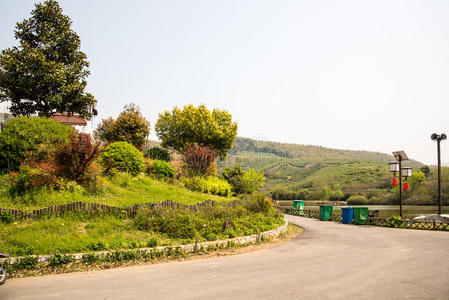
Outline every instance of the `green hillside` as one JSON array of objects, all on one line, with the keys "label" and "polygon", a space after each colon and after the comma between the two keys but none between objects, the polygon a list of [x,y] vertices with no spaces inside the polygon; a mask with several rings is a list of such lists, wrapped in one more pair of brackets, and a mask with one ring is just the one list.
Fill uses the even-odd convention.
[{"label": "green hillside", "polygon": [[[280,185],[284,186],[293,192],[308,188],[309,193],[317,192],[314,196],[318,197],[318,192],[325,186],[335,189],[339,189],[346,194],[353,194],[362,191],[390,188],[391,175],[388,171],[388,162],[394,161],[394,156],[378,152],[345,150],[333,149],[317,146],[261,141],[246,138],[237,138],[227,160],[220,163],[220,166],[232,166],[240,163],[244,168],[253,168],[264,173],[266,178],[265,191],[271,191]],[[423,165],[419,162],[411,160],[405,164],[416,168]]]}]

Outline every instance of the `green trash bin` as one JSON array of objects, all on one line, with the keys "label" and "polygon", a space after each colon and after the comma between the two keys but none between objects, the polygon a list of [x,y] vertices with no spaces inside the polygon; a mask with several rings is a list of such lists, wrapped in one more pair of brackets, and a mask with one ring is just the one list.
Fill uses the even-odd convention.
[{"label": "green trash bin", "polygon": [[304,201],[300,200],[293,200],[293,208],[298,210],[303,211],[304,209]]},{"label": "green trash bin", "polygon": [[320,220],[322,221],[326,221],[330,220],[332,214],[333,208],[333,206],[331,205],[320,205]]},{"label": "green trash bin", "polygon": [[369,211],[367,207],[353,207],[354,216],[354,220],[353,223],[358,225],[362,225],[366,224],[369,217]]}]

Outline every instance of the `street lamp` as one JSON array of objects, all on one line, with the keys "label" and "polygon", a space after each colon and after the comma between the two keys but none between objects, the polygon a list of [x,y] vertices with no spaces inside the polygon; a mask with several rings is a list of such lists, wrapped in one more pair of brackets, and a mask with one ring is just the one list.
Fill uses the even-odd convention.
[{"label": "street lamp", "polygon": [[445,140],[447,138],[446,134],[442,133],[441,135],[434,133],[431,135],[431,139],[437,141],[437,151],[438,171],[438,201],[439,209],[438,213],[441,214],[442,212],[442,199],[441,174],[441,159],[440,146],[440,142],[441,140]]},{"label": "street lamp", "polygon": [[[400,211],[400,215],[402,219],[402,177],[406,178],[411,176],[412,175],[412,171],[410,167],[402,167],[402,161],[404,161],[408,160],[408,158],[404,151],[397,151],[392,153],[398,162],[393,162],[389,163],[389,171],[394,173],[394,177],[396,177],[396,172],[400,173],[399,174],[399,193]],[[397,180],[396,183],[397,185]]]}]

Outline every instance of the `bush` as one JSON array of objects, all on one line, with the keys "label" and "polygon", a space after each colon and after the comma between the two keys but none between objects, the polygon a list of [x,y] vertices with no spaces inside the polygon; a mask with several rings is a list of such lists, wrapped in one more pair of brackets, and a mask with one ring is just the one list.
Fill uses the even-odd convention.
[{"label": "bush", "polygon": [[189,144],[186,148],[183,153],[183,160],[185,164],[187,173],[190,176],[204,176],[209,175],[208,172],[210,169],[216,158],[216,154],[215,150],[211,147],[202,146],[197,144]]},{"label": "bush", "polygon": [[222,172],[222,177],[232,185],[232,189],[235,194],[251,194],[255,192],[264,185],[265,178],[262,172],[257,172],[253,169],[249,169],[248,171],[243,171],[240,165],[237,165],[233,168],[225,167]]},{"label": "bush", "polygon": [[350,197],[349,197],[347,201],[347,204],[352,205],[361,205],[368,204],[368,201],[366,197],[364,196],[358,195],[354,195]]},{"label": "bush", "polygon": [[20,165],[18,172],[11,172],[9,177],[10,181],[10,189],[9,191],[12,196],[20,196],[26,193],[32,193],[44,187],[52,189],[54,188],[58,188],[62,185],[64,185],[64,183],[54,175],[55,171],[53,165],[44,163],[37,163],[32,165]]},{"label": "bush", "polygon": [[152,171],[151,169],[152,174],[153,174],[160,178],[173,178],[175,174],[175,170],[174,169],[168,162],[161,160],[155,160],[152,165]]},{"label": "bush", "polygon": [[2,212],[0,215],[0,221],[1,221],[6,224],[12,223],[14,219],[13,216],[10,211],[5,211],[7,210],[3,211]]},{"label": "bush", "polygon": [[18,117],[4,123],[4,127],[0,134],[0,169],[7,169],[9,164],[10,170],[17,170],[21,163],[32,157],[37,161],[44,161],[48,159],[49,149],[68,139],[69,134],[74,130],[70,127],[62,124],[52,119],[41,117]]},{"label": "bush", "polygon": [[167,162],[171,160],[170,153],[166,150],[162,148],[158,147],[154,147],[149,149],[144,152],[144,156],[145,158],[149,158],[155,160],[162,160],[167,161]]},{"label": "bush", "polygon": [[107,174],[113,174],[119,172],[126,172],[131,174],[135,176],[143,171],[144,163],[143,154],[136,148],[132,145],[126,142],[116,142],[111,144],[105,148],[100,156],[99,162],[104,168],[104,172]]},{"label": "bush", "polygon": [[151,248],[157,247],[158,242],[156,238],[153,237],[148,241],[147,246]]},{"label": "bush", "polygon": [[197,191],[210,194],[223,196],[227,197],[231,195],[231,187],[229,183],[225,180],[212,176],[206,177],[206,178],[197,176],[199,177],[187,178],[183,178],[183,182],[185,186],[189,189],[193,191]]},{"label": "bush", "polygon": [[101,151],[101,146],[100,142],[93,143],[90,135],[86,134],[73,132],[70,136],[68,143],[61,143],[55,151],[53,158],[59,175],[63,177],[80,183],[86,181],[85,175],[86,175],[88,168],[93,161],[97,158]]}]

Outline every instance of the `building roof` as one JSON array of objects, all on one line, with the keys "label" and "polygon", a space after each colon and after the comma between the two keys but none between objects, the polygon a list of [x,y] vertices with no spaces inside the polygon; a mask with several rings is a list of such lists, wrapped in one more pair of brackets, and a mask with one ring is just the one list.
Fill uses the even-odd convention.
[{"label": "building roof", "polygon": [[87,125],[87,121],[84,119],[76,115],[70,116],[66,113],[56,113],[50,118],[54,119],[54,120],[66,125],[77,126],[85,126]]}]

